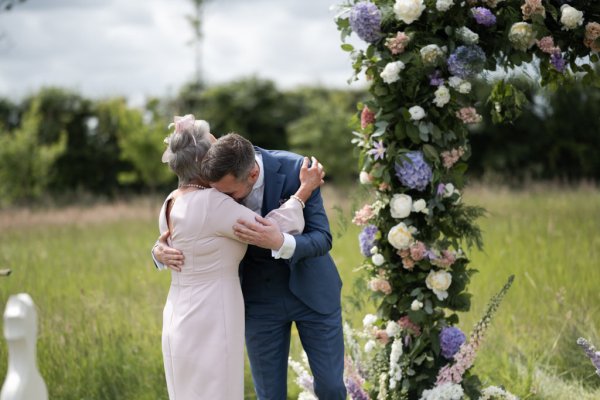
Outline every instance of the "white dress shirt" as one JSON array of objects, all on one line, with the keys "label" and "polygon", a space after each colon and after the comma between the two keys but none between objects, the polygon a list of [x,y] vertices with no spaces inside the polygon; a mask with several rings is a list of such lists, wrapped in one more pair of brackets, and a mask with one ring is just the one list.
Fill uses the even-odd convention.
[{"label": "white dress shirt", "polygon": [[[265,177],[262,156],[259,152],[255,153],[255,158],[259,168],[259,176],[248,196],[241,203],[258,214],[261,215],[262,206],[264,194],[264,181]],[[283,233],[284,238],[284,242],[279,250],[272,250],[272,256],[277,259],[288,259],[292,257],[295,251],[296,243],[295,238],[291,235],[287,233]]]}]

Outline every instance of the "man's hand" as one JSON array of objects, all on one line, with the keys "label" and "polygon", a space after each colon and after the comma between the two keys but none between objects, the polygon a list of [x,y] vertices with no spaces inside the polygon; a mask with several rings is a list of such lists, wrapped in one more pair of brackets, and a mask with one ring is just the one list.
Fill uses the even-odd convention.
[{"label": "man's hand", "polygon": [[181,272],[181,267],[184,262],[184,257],[182,252],[169,246],[167,243],[167,239],[171,233],[168,230],[159,237],[158,241],[158,245],[154,247],[153,252],[154,255],[157,260],[171,269],[178,272]]},{"label": "man's hand", "polygon": [[279,250],[284,242],[283,234],[280,231],[278,225],[274,222],[256,215],[256,223],[251,222],[240,219],[237,220],[237,224],[233,226],[234,234],[242,241],[249,244],[268,249]]}]

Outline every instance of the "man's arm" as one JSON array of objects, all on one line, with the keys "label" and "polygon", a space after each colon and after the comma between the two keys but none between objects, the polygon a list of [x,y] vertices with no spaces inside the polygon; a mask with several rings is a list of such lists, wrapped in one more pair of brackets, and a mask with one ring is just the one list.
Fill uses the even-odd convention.
[{"label": "man's arm", "polygon": [[167,243],[167,239],[170,233],[168,230],[159,237],[151,252],[154,263],[159,270],[165,269],[165,266],[175,271],[180,272],[184,261],[184,257],[182,252],[169,246]]},{"label": "man's arm", "polygon": [[305,222],[305,228],[303,234],[295,235],[296,247],[293,255],[289,260],[290,265],[292,266],[302,259],[313,257],[322,256],[328,253],[332,247],[332,236],[330,232],[329,222],[324,207],[320,189],[316,189],[307,202],[304,210]]}]

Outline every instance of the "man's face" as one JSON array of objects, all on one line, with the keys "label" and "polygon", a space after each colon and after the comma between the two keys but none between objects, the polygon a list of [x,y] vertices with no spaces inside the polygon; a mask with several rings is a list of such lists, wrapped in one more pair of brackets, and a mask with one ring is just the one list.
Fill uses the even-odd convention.
[{"label": "man's face", "polygon": [[246,179],[238,180],[231,174],[227,174],[220,180],[216,182],[211,182],[210,186],[221,192],[230,196],[235,200],[239,202],[246,198],[249,194],[258,178],[259,174],[258,164],[257,166],[256,164]]}]

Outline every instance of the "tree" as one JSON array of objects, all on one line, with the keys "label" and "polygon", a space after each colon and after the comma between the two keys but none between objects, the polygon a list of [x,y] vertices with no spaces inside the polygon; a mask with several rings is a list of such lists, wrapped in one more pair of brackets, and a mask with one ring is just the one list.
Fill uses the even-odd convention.
[{"label": "tree", "polygon": [[131,167],[119,171],[117,178],[120,185],[144,185],[154,191],[159,185],[173,180],[173,175],[161,161],[161,156],[165,147],[163,140],[166,135],[166,124],[162,121],[153,118],[153,113],[149,112],[150,121],[146,123],[142,111],[128,108],[124,99],[114,99],[97,103],[96,109],[98,120],[97,132],[104,135],[117,138],[119,159]]},{"label": "tree", "polygon": [[[286,128],[288,123],[297,117],[295,106],[286,95],[278,90],[273,82],[252,77],[212,87],[200,93],[194,90],[183,92],[176,100],[174,108],[177,115],[192,113],[199,119],[206,119],[211,125],[211,130],[218,136],[231,132],[235,132],[246,137],[256,145],[276,149],[287,149],[288,145]],[[187,85],[183,91],[191,88]]]},{"label": "tree", "polygon": [[21,127],[11,132],[1,132],[0,137],[0,203],[4,205],[10,204],[20,201],[29,201],[39,199],[45,192],[49,184],[54,162],[64,151],[66,146],[66,134],[62,132],[56,142],[49,144],[38,143],[38,133],[42,120],[39,100],[33,102],[24,115]]},{"label": "tree", "polygon": [[291,150],[297,153],[315,157],[324,164],[328,177],[338,184],[346,184],[356,179],[358,175],[357,164],[358,158],[351,141],[352,137],[349,133],[349,120],[348,115],[354,110],[356,102],[364,95],[363,93],[319,88],[315,89],[306,88],[286,95],[291,96],[298,96],[297,102],[302,105],[303,111],[299,118],[291,122],[287,128]]}]

